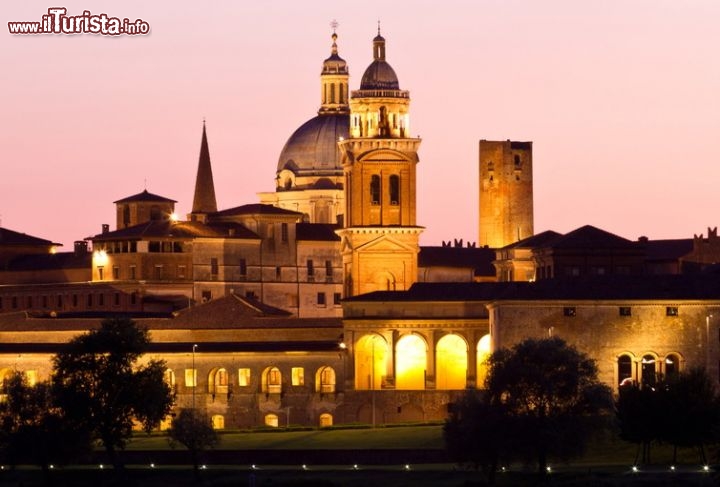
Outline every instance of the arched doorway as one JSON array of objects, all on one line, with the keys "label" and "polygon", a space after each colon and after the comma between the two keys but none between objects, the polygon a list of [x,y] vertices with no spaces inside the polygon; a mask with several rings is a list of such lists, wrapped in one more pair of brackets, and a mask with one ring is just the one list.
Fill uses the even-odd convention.
[{"label": "arched doorway", "polygon": [[427,367],[427,347],[425,341],[417,335],[406,335],[398,340],[395,348],[396,352],[395,356],[396,360],[396,389],[401,390],[421,390],[425,389],[425,378]]},{"label": "arched doorway", "polygon": [[477,388],[482,389],[485,387],[485,382],[488,372],[488,360],[490,357],[492,352],[491,347],[491,338],[489,334],[485,334],[479,341],[477,347],[476,363],[477,365],[477,381],[476,379]]},{"label": "arched doorway", "polygon": [[466,389],[467,383],[468,346],[464,339],[458,335],[454,334],[448,334],[441,338],[436,345],[436,388],[442,390],[451,390]]},{"label": "arched doorway", "polygon": [[380,389],[387,372],[388,344],[382,336],[374,334],[364,336],[359,339],[355,348],[355,390],[361,390]]}]

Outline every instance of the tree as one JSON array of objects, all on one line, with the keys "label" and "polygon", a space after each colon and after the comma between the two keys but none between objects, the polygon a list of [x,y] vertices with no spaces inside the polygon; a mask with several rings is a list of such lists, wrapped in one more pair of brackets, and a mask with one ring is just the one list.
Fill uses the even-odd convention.
[{"label": "tree", "polygon": [[199,464],[200,454],[207,449],[214,448],[219,442],[219,437],[213,428],[211,422],[207,416],[192,410],[186,409],[182,409],[177,417],[173,419],[169,433],[169,440],[170,444],[173,449],[177,443],[181,444],[187,448],[191,455],[195,474],[197,479],[199,472],[198,468]]},{"label": "tree", "polygon": [[90,440],[85,431],[64,418],[61,411],[54,405],[51,394],[51,386],[47,383],[41,383],[31,386],[21,372],[16,372],[8,380],[5,386],[6,399],[0,405],[0,443],[6,461],[12,465],[20,463],[31,463],[41,466],[47,474],[50,464],[60,464],[69,462],[90,449]]},{"label": "tree", "polygon": [[443,435],[447,451],[452,459],[461,464],[469,464],[480,469],[485,476],[489,485],[494,485],[496,473],[500,462],[510,460],[512,447],[512,439],[517,433],[513,431],[514,425],[504,405],[497,402],[491,402],[489,394],[485,391],[468,390],[461,399],[451,407],[450,414],[443,427]]},{"label": "tree", "polygon": [[677,447],[698,447],[702,461],[706,462],[704,445],[716,440],[717,432],[712,426],[720,423],[720,403],[710,379],[704,369],[697,368],[668,377],[660,377],[653,386],[646,385],[641,388],[637,386],[624,386],[620,390],[617,406],[617,413],[621,438],[627,441],[638,444],[637,462],[642,445],[641,463],[650,463],[650,444],[655,440],[673,445],[673,463],[677,462]]},{"label": "tree", "polygon": [[517,431],[523,432],[514,439],[513,449],[519,454],[536,459],[540,475],[546,474],[547,462],[550,455],[564,459],[580,454],[589,435],[589,419],[612,409],[613,403],[610,389],[597,380],[597,367],[593,361],[558,337],[540,340],[528,339],[516,345],[510,350],[504,349],[496,352],[489,358],[489,372],[486,384],[491,403],[502,405]]},{"label": "tree", "polygon": [[150,342],[147,330],[138,328],[132,320],[125,318],[112,318],[104,320],[99,328],[78,336],[71,340],[65,350],[57,354],[53,360],[54,369],[53,390],[58,406],[62,408],[66,416],[89,431],[94,439],[98,440],[103,444],[112,463],[119,467],[117,452],[123,449],[131,435],[134,420],[140,422],[147,431],[155,427],[167,416],[174,401],[173,393],[164,380],[165,362],[152,360],[147,365],[137,365],[138,360],[148,348]]}]

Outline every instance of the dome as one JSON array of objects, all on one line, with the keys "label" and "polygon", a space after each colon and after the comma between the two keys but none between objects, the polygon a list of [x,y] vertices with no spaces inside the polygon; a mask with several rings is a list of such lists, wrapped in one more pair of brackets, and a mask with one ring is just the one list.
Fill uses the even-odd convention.
[{"label": "dome", "polygon": [[399,82],[396,74],[393,68],[385,60],[375,60],[368,67],[362,77],[360,88],[362,90],[399,90]]},{"label": "dome", "polygon": [[333,41],[332,45],[331,56],[324,60],[322,73],[323,75],[334,74],[348,74],[348,69],[346,61],[338,55],[337,42],[336,44],[337,34],[333,33],[332,37]]},{"label": "dome", "polygon": [[342,168],[339,151],[337,144],[339,138],[348,138],[349,130],[349,116],[345,114],[328,114],[317,116],[306,122],[295,131],[289,138],[282,150],[279,158],[277,172],[287,169],[298,175],[309,175],[313,173],[326,174],[330,171],[342,174]]},{"label": "dome", "polygon": [[360,90],[400,90],[397,76],[393,68],[385,61],[385,38],[381,36],[378,28],[378,34],[373,40],[373,54],[374,60],[368,67],[363,75],[360,86]]}]

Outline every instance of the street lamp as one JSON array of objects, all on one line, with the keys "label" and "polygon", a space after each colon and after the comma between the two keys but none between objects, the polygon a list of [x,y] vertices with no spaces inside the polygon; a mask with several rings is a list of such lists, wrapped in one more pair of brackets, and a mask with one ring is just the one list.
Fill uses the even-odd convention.
[{"label": "street lamp", "polygon": [[194,344],[192,348],[192,372],[193,376],[192,377],[193,382],[192,397],[192,410],[194,415],[195,409],[195,392],[197,385],[197,374],[195,366],[195,355],[198,345]]}]

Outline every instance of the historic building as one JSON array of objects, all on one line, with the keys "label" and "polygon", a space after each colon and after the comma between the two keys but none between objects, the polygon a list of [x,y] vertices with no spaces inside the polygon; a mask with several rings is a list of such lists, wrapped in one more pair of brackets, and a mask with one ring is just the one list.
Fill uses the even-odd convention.
[{"label": "historic building", "polygon": [[597,360],[602,380],[615,387],[624,382],[652,383],[658,374],[671,374],[692,366],[703,366],[718,376],[720,285],[712,267],[720,258],[720,240],[714,230],[693,239],[632,241],[587,225],[564,235],[551,231],[533,235],[532,142],[479,141],[480,220],[479,245],[457,241],[438,247],[420,247],[416,187],[420,140],[410,132],[410,97],[387,60],[385,38],[378,32],[372,43],[373,59],[361,78],[359,89],[351,91],[348,64],[339,56],[336,33],[320,74],[320,107],[316,115],[298,128],[282,148],[275,173],[276,192],[260,193],[260,202],[223,209],[217,208],[207,130],[203,124],[192,209],[184,221],[175,214],[175,200],[145,191],[116,201],[116,222],[63,254],[51,241],[0,228],[0,386],[12,371],[23,371],[30,383],[50,377],[51,357],[71,338],[98,325],[105,316],[130,315],[149,330],[153,343],[147,358],[163,358],[167,364],[166,379],[177,394],[177,408],[195,407],[207,412],[217,428],[297,424],[324,426],[352,422],[379,423],[444,419],[449,404],[465,389],[483,387],[489,353],[529,337],[560,336]]}]

